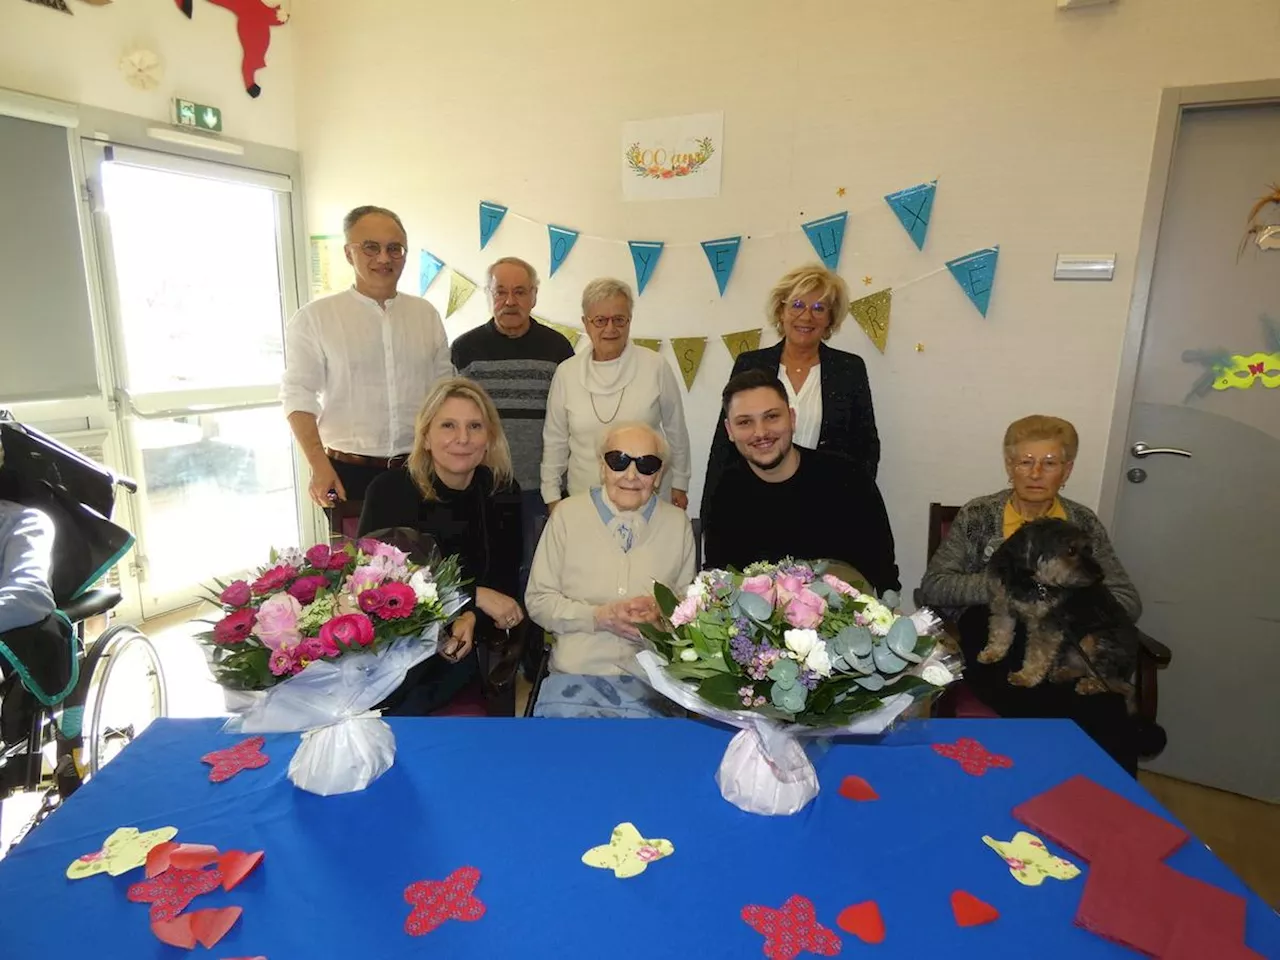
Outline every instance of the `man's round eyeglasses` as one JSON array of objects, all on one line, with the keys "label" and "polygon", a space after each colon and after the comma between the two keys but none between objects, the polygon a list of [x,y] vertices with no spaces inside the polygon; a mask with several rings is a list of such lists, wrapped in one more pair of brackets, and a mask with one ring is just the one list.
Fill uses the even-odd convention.
[{"label": "man's round eyeglasses", "polygon": [[[349,244],[346,246],[358,248],[365,256],[372,258],[379,256],[384,248],[383,244],[370,240],[362,242]],[[394,260],[400,260],[406,256],[407,250],[406,245],[396,242],[392,242],[385,245],[385,249],[388,257]]]},{"label": "man's round eyeglasses", "polygon": [[617,315],[615,316],[597,316],[589,318],[589,322],[598,329],[602,329],[611,324],[615,327],[621,329],[627,327],[630,322],[631,318],[627,316]]}]

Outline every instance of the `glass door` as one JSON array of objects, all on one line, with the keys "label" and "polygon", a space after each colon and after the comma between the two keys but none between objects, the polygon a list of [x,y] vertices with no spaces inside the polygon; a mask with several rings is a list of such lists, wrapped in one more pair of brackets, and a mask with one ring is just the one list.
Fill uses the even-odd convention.
[{"label": "glass door", "polygon": [[289,178],[229,166],[88,142],[87,168],[107,303],[115,404],[127,467],[141,484],[135,499],[142,615],[148,618],[191,602],[216,578],[230,578],[266,560],[270,548],[299,544],[300,515],[295,462],[289,431],[278,402],[285,318],[297,307]]}]

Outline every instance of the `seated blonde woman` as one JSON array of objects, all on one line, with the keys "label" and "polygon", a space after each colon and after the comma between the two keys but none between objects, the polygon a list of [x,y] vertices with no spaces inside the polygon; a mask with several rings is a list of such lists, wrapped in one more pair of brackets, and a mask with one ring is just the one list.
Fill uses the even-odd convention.
[{"label": "seated blonde woman", "polygon": [[656,622],[661,614],[653,597],[653,582],[659,580],[680,595],[695,576],[695,549],[690,523],[683,511],[657,496],[669,451],[662,435],[646,423],[623,423],[609,429],[599,446],[600,486],[566,498],[552,514],[536,550],[525,598],[528,616],[554,635],[549,674],[542,686],[533,715],[561,717],[646,717],[663,715],[664,702],[636,676],[635,654],[640,648],[639,624]]},{"label": "seated blonde woman", "polygon": [[1024,524],[1044,516],[1066,520],[1081,528],[1091,539],[1093,556],[1103,570],[1105,587],[1135,622],[1143,609],[1136,589],[1119,561],[1103,525],[1088,507],[1059,495],[1071,474],[1080,443],[1074,425],[1058,417],[1034,415],[1013,422],[1005,432],[1003,453],[1010,488],[971,500],[963,506],[929,564],[920,589],[920,601],[957,621],[966,661],[965,680],[970,690],[994,712],[1009,717],[1059,717],[1073,720],[1130,773],[1135,772],[1139,754],[1156,753],[1163,735],[1129,717],[1122,697],[1116,694],[1080,696],[1070,684],[1043,683],[1030,689],[1009,685],[1008,673],[1022,663],[1025,640],[1021,626],[1014,646],[1000,663],[982,664],[976,659],[987,640],[990,595],[985,569],[995,549]]}]

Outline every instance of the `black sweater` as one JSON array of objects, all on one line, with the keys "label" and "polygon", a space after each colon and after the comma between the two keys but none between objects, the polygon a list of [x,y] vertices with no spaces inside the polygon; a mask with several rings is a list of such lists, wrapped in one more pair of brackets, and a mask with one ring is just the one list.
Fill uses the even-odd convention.
[{"label": "black sweater", "polygon": [[865,471],[837,454],[796,447],[802,456],[796,473],[786,481],[772,484],[757,477],[740,455],[724,471],[713,497],[706,503],[703,517],[706,566],[720,568],[731,566],[740,569],[755,561],[775,562],[786,557],[802,560],[839,560],[854,566],[878,593],[900,588],[892,531],[878,487]]}]

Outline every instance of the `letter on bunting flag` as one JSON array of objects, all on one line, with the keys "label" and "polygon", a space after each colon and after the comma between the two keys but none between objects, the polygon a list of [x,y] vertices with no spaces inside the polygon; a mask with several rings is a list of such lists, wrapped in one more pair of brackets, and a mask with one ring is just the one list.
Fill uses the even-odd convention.
[{"label": "letter on bunting flag", "polygon": [[508,211],[508,207],[498,204],[480,201],[479,208],[480,243],[482,249],[487,245]]},{"label": "letter on bunting flag", "polygon": [[651,278],[663,251],[664,242],[627,241],[632,255],[637,281],[638,293],[642,295]]},{"label": "letter on bunting flag", "polygon": [[847,220],[847,211],[838,214],[802,224],[803,229],[822,261],[833,272],[838,269]]},{"label": "letter on bunting flag", "polygon": [[476,284],[455,270],[452,270],[450,280],[450,289],[446,313],[447,318],[463,307],[467,301],[476,290]]},{"label": "letter on bunting flag", "polygon": [[704,355],[708,338],[702,337],[671,338],[671,344],[687,390],[691,389]]},{"label": "letter on bunting flag", "polygon": [[554,276],[569,254],[577,240],[579,235],[578,231],[549,224],[548,229],[550,248],[550,275]]},{"label": "letter on bunting flag", "polygon": [[735,264],[741,242],[741,236],[723,239],[703,241],[701,245],[710,265],[718,285],[721,296],[724,294]]},{"label": "letter on bunting flag", "polygon": [[428,288],[444,266],[444,262],[426,249],[420,251],[419,274],[419,295],[424,296]]},{"label": "letter on bunting flag", "polygon": [[761,334],[761,329],[752,329],[723,334],[722,339],[735,362],[741,353],[759,349]]},{"label": "letter on bunting flag", "polygon": [[856,321],[881,353],[885,352],[890,321],[892,290],[885,289],[852,302],[849,309]]},{"label": "letter on bunting flag", "polygon": [[998,246],[974,252],[947,262],[946,266],[977,309],[985,318],[988,309],[998,258]]},{"label": "letter on bunting flag", "polygon": [[907,231],[917,248],[922,250],[925,243],[936,191],[936,180],[899,191],[885,196],[886,201]]}]

